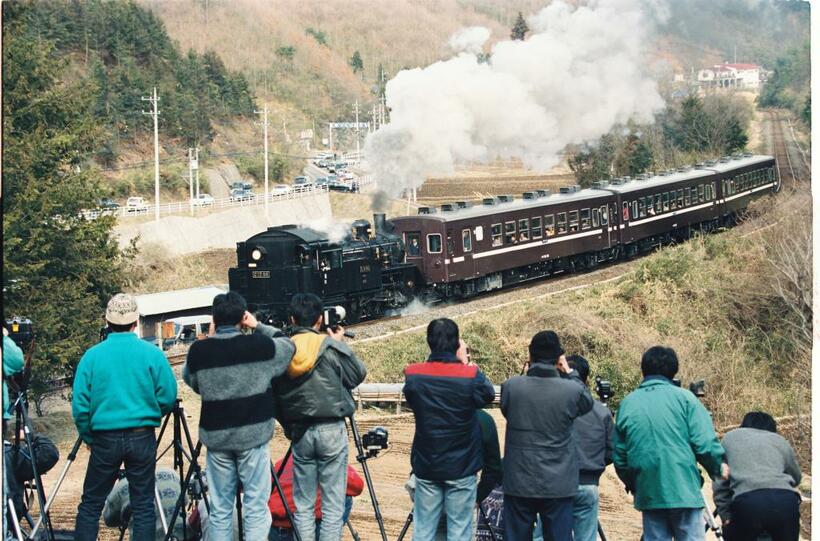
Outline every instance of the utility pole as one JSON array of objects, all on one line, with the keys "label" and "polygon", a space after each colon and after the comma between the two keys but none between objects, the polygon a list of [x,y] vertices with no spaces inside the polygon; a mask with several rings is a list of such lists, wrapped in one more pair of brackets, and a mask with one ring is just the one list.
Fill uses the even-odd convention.
[{"label": "utility pole", "polygon": [[372,118],[371,126],[369,130],[369,132],[374,132],[377,130],[376,117],[376,108],[375,103],[372,107],[371,112],[371,120]]},{"label": "utility pole", "polygon": [[355,119],[356,147],[356,161],[358,165],[360,158],[360,146],[359,123],[359,106],[357,98],[354,104]]},{"label": "utility pole", "polygon": [[199,148],[195,146],[194,153],[194,160],[195,162],[194,171],[196,183],[195,190],[195,197],[198,199],[200,195],[200,190],[199,171],[198,162]]},{"label": "utility pole", "polygon": [[190,207],[190,212],[192,216],[194,212],[194,151],[193,147],[188,149],[189,169],[189,185]]},{"label": "utility pole", "polygon": [[159,98],[157,95],[157,90],[154,86],[152,96],[146,97],[141,97],[141,101],[149,101],[152,105],[152,111],[142,111],[143,114],[152,116],[154,125],[154,150],[155,172],[155,220],[159,222],[160,216],[160,192],[159,181],[160,177],[159,164],[159,151],[158,128],[158,118],[159,114],[158,105]]},{"label": "utility pole", "polygon": [[333,146],[332,127],[332,123],[328,123],[329,141],[329,149],[332,154],[333,152]]},{"label": "utility pole", "polygon": [[256,111],[256,113],[262,115],[262,120],[257,124],[261,124],[263,128],[264,167],[264,197],[265,213],[266,219],[269,219],[269,177],[268,154],[268,128],[269,124],[268,119],[268,114],[269,110],[267,104],[262,111]]},{"label": "utility pole", "polygon": [[380,120],[380,124],[382,127],[385,123],[386,109],[386,99],[383,95],[381,99]]}]

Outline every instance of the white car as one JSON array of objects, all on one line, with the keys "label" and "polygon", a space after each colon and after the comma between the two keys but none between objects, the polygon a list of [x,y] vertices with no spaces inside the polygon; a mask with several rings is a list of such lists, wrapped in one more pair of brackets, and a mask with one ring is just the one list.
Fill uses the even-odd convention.
[{"label": "white car", "polygon": [[192,199],[192,205],[195,207],[201,207],[212,206],[214,203],[214,199],[211,195],[204,193],[200,193],[199,196]]},{"label": "white car", "polygon": [[285,195],[291,192],[292,190],[290,186],[286,184],[277,184],[272,186],[270,190],[270,194],[275,196],[280,195]]},{"label": "white car", "polygon": [[348,180],[353,180],[355,179],[355,175],[352,173],[348,171],[349,172],[345,172],[341,175],[343,179]]},{"label": "white car", "polygon": [[127,199],[126,206],[126,212],[131,213],[138,213],[147,212],[149,208],[143,197],[134,196]]}]

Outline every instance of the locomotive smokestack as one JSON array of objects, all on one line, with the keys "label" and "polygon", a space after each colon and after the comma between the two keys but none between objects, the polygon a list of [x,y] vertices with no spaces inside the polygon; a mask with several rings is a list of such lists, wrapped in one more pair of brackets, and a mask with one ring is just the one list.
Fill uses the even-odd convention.
[{"label": "locomotive smokestack", "polygon": [[374,231],[375,234],[387,234],[386,219],[386,215],[383,213],[376,213],[373,215]]}]

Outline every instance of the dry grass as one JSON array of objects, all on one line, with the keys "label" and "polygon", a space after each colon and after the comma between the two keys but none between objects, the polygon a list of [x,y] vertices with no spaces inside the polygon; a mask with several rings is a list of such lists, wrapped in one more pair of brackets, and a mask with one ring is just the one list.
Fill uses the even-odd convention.
[{"label": "dry grass", "polygon": [[235,265],[236,255],[234,250],[227,249],[213,250],[201,253],[177,257],[170,256],[164,248],[154,244],[140,245],[140,252],[131,267],[128,279],[129,284],[128,291],[137,294],[151,293],[211,285],[226,284],[228,279],[228,268]]}]

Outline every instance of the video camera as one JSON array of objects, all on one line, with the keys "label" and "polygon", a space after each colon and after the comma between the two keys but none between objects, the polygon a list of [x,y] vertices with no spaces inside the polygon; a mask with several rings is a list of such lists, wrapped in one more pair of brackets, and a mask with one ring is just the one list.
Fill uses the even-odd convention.
[{"label": "video camera", "polygon": [[30,347],[34,339],[33,323],[28,317],[13,316],[12,318],[5,320],[4,325],[8,332],[11,339],[24,351]]},{"label": "video camera", "polygon": [[596,385],[596,393],[601,401],[605,403],[613,396],[611,382],[600,377],[595,377]]},{"label": "video camera", "polygon": [[[705,387],[706,383],[704,379],[699,379],[701,380],[696,380],[690,383],[688,387],[691,392],[698,398],[702,398],[706,396],[706,391]],[[672,382],[676,387],[681,387],[682,383],[680,379],[673,379]]]},{"label": "video camera", "polygon": [[386,428],[378,426],[366,433],[362,438],[362,446],[367,452],[367,457],[376,457],[380,451],[388,448],[388,432]]}]

